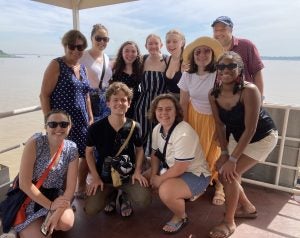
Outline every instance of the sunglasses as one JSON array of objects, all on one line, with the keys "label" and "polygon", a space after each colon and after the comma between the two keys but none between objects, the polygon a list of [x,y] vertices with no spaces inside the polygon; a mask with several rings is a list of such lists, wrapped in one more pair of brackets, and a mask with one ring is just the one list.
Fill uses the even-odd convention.
[{"label": "sunglasses", "polygon": [[198,56],[199,55],[202,53],[205,54],[207,54],[211,53],[211,49],[207,48],[203,49],[199,49],[194,51],[194,55]]},{"label": "sunglasses", "polygon": [[230,70],[236,69],[238,65],[235,63],[232,63],[228,64],[217,64],[216,67],[218,70],[224,70],[226,68]]},{"label": "sunglasses", "polygon": [[50,128],[54,129],[52,128],[57,128],[58,126],[58,125],[62,128],[67,128],[70,124],[70,122],[64,121],[59,122],[53,121],[49,121],[51,122],[47,122],[47,124]]},{"label": "sunglasses", "polygon": [[101,41],[108,43],[106,42],[109,42],[109,37],[107,37],[95,36],[95,40],[98,42],[102,42]]},{"label": "sunglasses", "polygon": [[68,49],[73,51],[74,50],[77,48],[78,51],[83,51],[85,49],[84,45],[80,44],[82,45],[78,45],[68,44]]}]

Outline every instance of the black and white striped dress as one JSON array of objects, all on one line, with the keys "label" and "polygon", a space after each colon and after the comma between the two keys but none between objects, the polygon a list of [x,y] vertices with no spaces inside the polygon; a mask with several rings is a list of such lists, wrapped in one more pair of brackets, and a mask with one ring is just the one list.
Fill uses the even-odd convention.
[{"label": "black and white striped dress", "polygon": [[135,111],[136,115],[135,116],[136,120],[140,123],[142,130],[142,136],[144,145],[147,144],[147,140],[151,137],[152,130],[154,125],[148,120],[147,115],[149,109],[152,101],[155,97],[161,94],[166,92],[166,85],[164,75],[164,73],[159,71],[145,71],[140,85],[141,89],[141,93],[139,98],[136,103]]}]

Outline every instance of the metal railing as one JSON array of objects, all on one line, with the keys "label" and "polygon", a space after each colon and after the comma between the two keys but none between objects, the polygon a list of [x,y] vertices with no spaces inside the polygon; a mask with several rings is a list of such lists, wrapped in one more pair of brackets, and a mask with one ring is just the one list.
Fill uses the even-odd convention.
[{"label": "metal railing", "polygon": [[[277,125],[281,127],[281,133],[279,136],[280,143],[279,144],[278,159],[277,163],[271,162],[261,162],[260,164],[271,166],[276,168],[275,182],[273,184],[252,179],[244,178],[243,177],[243,181],[249,183],[258,185],[283,191],[298,194],[300,194],[300,190],[296,188],[292,187],[287,187],[280,185],[280,177],[282,169],[286,169],[294,171],[298,175],[300,163],[300,146],[297,147],[298,153],[298,157],[296,165],[294,166],[287,165],[283,163],[283,158],[285,146],[286,142],[289,141],[300,142],[300,135],[295,137],[291,136],[287,136],[287,132],[290,116],[291,111],[300,111],[300,106],[285,105],[277,104],[265,103],[264,107],[268,109],[276,109],[283,110],[284,114],[282,122],[282,125]],[[26,113],[30,113],[36,111],[41,110],[40,106],[26,107],[28,108],[17,109],[12,111],[0,113],[0,119]],[[22,146],[23,142],[18,145],[16,145],[0,150],[0,154],[12,150],[16,149]],[[300,113],[299,117],[298,122],[300,119]]]}]

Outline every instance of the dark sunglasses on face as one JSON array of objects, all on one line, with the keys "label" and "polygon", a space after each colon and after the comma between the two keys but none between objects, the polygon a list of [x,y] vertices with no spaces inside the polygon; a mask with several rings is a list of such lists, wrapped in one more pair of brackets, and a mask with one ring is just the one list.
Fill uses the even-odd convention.
[{"label": "dark sunglasses on face", "polygon": [[52,129],[57,127],[58,125],[62,128],[67,128],[70,124],[70,122],[64,121],[57,122],[55,121],[49,121],[51,122],[47,122],[47,124],[51,129],[52,127]]},{"label": "dark sunglasses on face", "polygon": [[108,43],[106,42],[109,42],[109,37],[107,37],[95,36],[95,40],[98,42],[102,42],[101,41]]},{"label": "dark sunglasses on face", "polygon": [[228,64],[217,64],[216,67],[218,70],[224,70],[226,68],[230,70],[236,69],[238,65],[235,63],[232,63]]},{"label": "dark sunglasses on face", "polygon": [[85,49],[84,45],[80,44],[82,45],[78,45],[68,44],[68,49],[73,51],[74,50],[77,48],[78,51],[83,51]]}]

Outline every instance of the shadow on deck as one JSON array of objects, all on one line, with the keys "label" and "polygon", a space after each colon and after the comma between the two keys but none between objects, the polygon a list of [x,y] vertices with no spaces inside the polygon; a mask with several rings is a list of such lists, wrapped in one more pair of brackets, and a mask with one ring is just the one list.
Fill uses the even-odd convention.
[{"label": "shadow on deck", "polygon": [[[162,226],[169,220],[172,215],[170,211],[162,204],[157,195],[154,195],[152,204],[145,210],[134,210],[134,214],[127,219],[123,218],[117,213],[108,216],[102,212],[94,216],[87,216],[83,211],[83,201],[75,201],[76,211],[76,218],[74,228],[67,232],[57,232],[52,236],[55,238],[80,238],[85,237],[94,238],[98,237],[119,238],[137,238],[170,237],[170,235],[165,235],[161,230]],[[300,238],[300,204],[291,199],[291,194],[270,189],[259,187],[254,185],[244,184],[245,190],[249,198],[256,206],[259,216],[255,219],[240,219],[236,221],[237,227],[236,231],[231,237],[236,238],[251,237],[260,238],[271,237]],[[213,189],[211,186],[204,195],[194,202],[187,202],[186,207],[187,213],[189,217],[189,224],[177,234],[171,236],[175,238],[183,237],[187,238],[192,234],[192,238],[197,238],[208,237],[209,230],[215,225],[221,222],[224,212],[224,206],[215,206],[210,203],[213,193]]]}]

